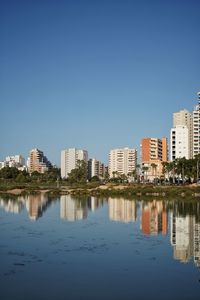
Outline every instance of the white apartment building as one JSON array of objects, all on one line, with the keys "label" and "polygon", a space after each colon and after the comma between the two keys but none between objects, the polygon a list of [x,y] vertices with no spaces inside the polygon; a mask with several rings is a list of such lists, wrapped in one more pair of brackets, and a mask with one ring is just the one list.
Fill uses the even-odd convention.
[{"label": "white apartment building", "polygon": [[185,157],[187,159],[191,158],[190,157],[190,147],[189,134],[189,130],[187,126],[179,125],[175,126],[177,127],[171,129],[170,137],[171,161],[173,161],[177,158],[181,158]]},{"label": "white apartment building", "polygon": [[136,149],[124,148],[122,149],[114,149],[110,151],[109,156],[109,173],[110,177],[114,177],[116,173],[117,171],[117,173],[122,175],[123,174],[127,175],[131,173],[132,171],[136,169],[137,159],[137,153]]},{"label": "white apartment building", "polygon": [[194,108],[193,113],[193,147],[192,151],[193,153],[193,157],[198,154],[200,153],[200,92],[197,93],[198,97],[198,105]]},{"label": "white apartment building", "polygon": [[67,178],[69,173],[71,172],[71,170],[76,168],[77,162],[79,160],[84,160],[87,164],[88,158],[88,152],[85,150],[81,150],[74,148],[68,148],[70,149],[62,150],[61,153],[61,177],[63,178]]},{"label": "white apartment building", "polygon": [[173,128],[180,125],[187,126],[188,130],[189,138],[189,158],[192,158],[193,156],[193,117],[192,113],[185,109],[181,110],[180,111],[173,114]]}]

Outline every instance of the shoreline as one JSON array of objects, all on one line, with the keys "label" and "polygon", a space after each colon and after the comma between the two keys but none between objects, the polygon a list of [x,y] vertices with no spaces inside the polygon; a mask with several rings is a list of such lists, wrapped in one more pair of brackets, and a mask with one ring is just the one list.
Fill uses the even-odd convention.
[{"label": "shoreline", "polygon": [[29,185],[25,186],[9,186],[2,188],[0,186],[0,195],[5,194],[15,196],[22,196],[26,194],[46,193],[51,194],[66,195],[68,194],[76,196],[82,196],[80,195],[99,197],[107,197],[111,196],[122,197],[132,197],[136,196],[138,197],[142,196],[151,197],[167,197],[171,196],[180,197],[189,197],[200,198],[200,186],[196,185],[174,186],[165,186],[139,185],[114,185],[108,184],[106,185],[100,185],[92,187],[86,185],[73,187],[74,186],[62,186],[56,187],[52,185],[44,186],[40,185],[36,186]]}]

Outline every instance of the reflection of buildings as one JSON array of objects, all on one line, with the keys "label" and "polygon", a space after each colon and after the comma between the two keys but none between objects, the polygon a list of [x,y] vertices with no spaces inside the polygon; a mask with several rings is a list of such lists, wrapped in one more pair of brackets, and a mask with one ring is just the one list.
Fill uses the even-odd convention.
[{"label": "reflection of buildings", "polygon": [[193,244],[192,239],[193,233],[192,235],[193,229],[193,217],[189,216],[189,215],[183,218],[184,217],[175,216],[175,214],[172,214],[171,223],[171,243],[174,247],[174,258],[182,261],[183,262],[188,262],[190,259],[192,255],[192,248]]},{"label": "reflection of buildings", "polygon": [[200,267],[200,222],[195,222],[194,227],[194,261],[197,266]]},{"label": "reflection of buildings", "polygon": [[148,235],[161,233],[164,235],[168,234],[167,233],[168,223],[167,212],[164,205],[162,201],[152,201],[154,202],[143,203],[142,207],[141,220],[141,228],[143,233]]},{"label": "reflection of buildings", "polygon": [[30,195],[27,197],[26,206],[27,210],[29,214],[29,218],[32,220],[36,220],[40,217],[41,217],[43,213],[46,209],[48,206],[49,201],[47,195],[46,197],[44,193],[41,193],[37,195]]},{"label": "reflection of buildings", "polygon": [[181,261],[182,262],[187,262],[193,257],[194,257],[194,261],[196,266],[200,266],[200,221],[199,223],[194,215],[191,215],[181,216],[174,213],[172,213],[171,218],[171,243],[173,247],[174,251],[174,258]]},{"label": "reflection of buildings", "polygon": [[137,221],[136,220],[136,205],[135,201],[131,200],[127,200],[122,198],[110,198],[108,199],[109,211],[109,218],[114,221],[129,222]]},{"label": "reflection of buildings", "polygon": [[69,221],[81,220],[87,217],[87,212],[88,208],[87,207],[87,203],[77,200],[73,199],[70,195],[62,195],[60,199],[60,216],[62,219],[66,219]]},{"label": "reflection of buildings", "polygon": [[0,198],[0,207],[4,209],[7,212],[16,213],[16,214],[20,213],[23,209],[24,207],[24,203],[25,201],[23,199],[19,198],[17,200],[9,199],[4,199]]},{"label": "reflection of buildings", "polygon": [[88,206],[90,210],[94,211],[99,207],[103,205],[104,201],[103,199],[99,199],[95,197],[90,197],[88,200]]}]

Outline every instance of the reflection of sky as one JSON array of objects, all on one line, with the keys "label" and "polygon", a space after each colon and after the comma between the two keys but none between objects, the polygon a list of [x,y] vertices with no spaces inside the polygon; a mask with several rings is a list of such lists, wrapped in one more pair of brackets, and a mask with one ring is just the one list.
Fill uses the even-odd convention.
[{"label": "reflection of sky", "polygon": [[[88,210],[87,218],[77,222],[65,222],[60,217],[60,203],[54,200],[40,219],[36,222],[29,222],[25,213],[15,214],[7,214],[4,210],[0,210],[1,229],[0,234],[0,253],[1,257],[0,268],[0,283],[2,288],[1,295],[5,295],[4,299],[22,299],[22,295],[28,299],[42,299],[46,298],[51,299],[59,298],[80,299],[128,299],[133,298],[142,299],[170,299],[172,290],[177,300],[186,295],[190,295],[190,299],[194,299],[199,291],[198,276],[192,263],[182,264],[173,259],[172,247],[170,243],[171,233],[170,229],[166,235],[143,235],[141,231],[142,203],[137,202],[137,217],[135,221],[127,223],[120,221],[112,223],[109,219],[109,202],[104,200],[104,205],[99,205],[96,210]],[[83,207],[91,207],[90,199],[86,199]],[[154,202],[152,208],[156,207]]]}]

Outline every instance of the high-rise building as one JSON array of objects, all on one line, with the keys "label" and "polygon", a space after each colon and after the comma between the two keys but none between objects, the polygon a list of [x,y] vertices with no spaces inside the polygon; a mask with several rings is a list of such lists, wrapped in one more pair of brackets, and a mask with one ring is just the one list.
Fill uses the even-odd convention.
[{"label": "high-rise building", "polygon": [[40,172],[38,173],[43,173],[48,170],[48,169],[52,167],[52,165],[51,163],[43,153],[42,151],[36,148],[34,150],[33,148],[30,152],[28,162],[29,160],[28,169],[30,173],[31,173],[35,171]]},{"label": "high-rise building", "polygon": [[167,161],[168,159],[168,147],[167,138],[161,138],[163,139],[155,138],[143,138],[141,142],[141,158],[142,162],[146,162],[156,160]]},{"label": "high-rise building", "polygon": [[123,174],[128,175],[132,173],[136,168],[137,160],[137,153],[136,149],[124,148],[122,149],[114,149],[110,151],[109,156],[109,173],[110,177],[114,177],[116,173],[117,174],[121,175]]},{"label": "high-rise building", "polygon": [[173,128],[171,129],[170,138],[170,156],[171,160],[176,160],[174,159],[184,157],[188,159],[193,157],[193,153],[192,155],[193,135],[193,121],[192,114],[188,111],[185,108],[184,110],[180,110],[180,111],[173,114]]},{"label": "high-rise building", "polygon": [[88,164],[88,178],[90,179],[95,176],[96,176],[100,179],[102,179],[103,178],[105,173],[105,169],[104,164],[94,158],[93,159],[89,159]]},{"label": "high-rise building", "polygon": [[175,127],[179,125],[182,125],[187,126],[188,130],[188,140],[189,154],[189,158],[192,158],[193,156],[193,117],[192,113],[191,113],[185,109],[173,114],[173,127]]},{"label": "high-rise building", "polygon": [[84,160],[87,164],[88,158],[88,152],[85,150],[81,150],[74,148],[68,148],[70,149],[62,150],[61,153],[61,177],[63,178],[67,178],[69,173],[74,169],[76,168],[78,159],[79,160]]},{"label": "high-rise building", "polygon": [[200,153],[200,92],[197,93],[198,97],[198,105],[194,108],[193,113],[193,144],[192,151],[193,157],[198,154]]},{"label": "high-rise building", "polygon": [[[194,158],[194,156],[200,153],[200,92],[198,92],[198,104],[194,108],[193,112],[191,113],[185,109],[179,111],[173,114],[173,127],[171,130],[170,153],[171,160],[178,158],[184,157],[189,158]],[[187,135],[187,140],[185,139]]]},{"label": "high-rise building", "polygon": [[161,139],[157,138],[143,138],[141,142],[141,166],[143,170],[145,169],[144,179],[147,181],[152,181],[156,178],[160,177],[162,175],[163,165],[162,167],[162,162],[168,161],[168,146],[167,137],[166,139],[165,137]]},{"label": "high-rise building", "polygon": [[190,139],[189,130],[187,126],[183,125],[177,125],[177,126],[171,129],[170,136],[170,144],[171,152],[170,150],[171,157],[170,157],[172,162],[173,161],[177,158],[181,158],[186,157],[184,158],[189,159],[190,157]]}]

